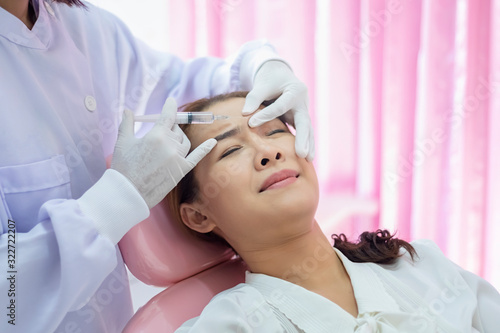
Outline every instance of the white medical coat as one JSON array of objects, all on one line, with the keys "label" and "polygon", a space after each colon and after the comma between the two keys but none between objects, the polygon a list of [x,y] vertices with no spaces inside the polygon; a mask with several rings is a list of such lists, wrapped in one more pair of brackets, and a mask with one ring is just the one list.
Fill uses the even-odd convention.
[{"label": "white medical coat", "polygon": [[208,332],[227,333],[232,332],[245,333],[249,332],[260,333],[304,332],[309,333],[355,332],[359,333],[434,332],[481,332],[494,333],[499,332],[500,318],[500,295],[489,283],[477,276],[462,269],[447,259],[435,244],[430,241],[417,241],[412,243],[416,250],[419,258],[412,262],[407,252],[392,265],[379,265],[371,263],[355,263],[348,260],[340,251],[336,250],[350,277],[358,307],[358,318],[354,317],[334,303],[319,295],[284,280],[261,274],[246,273],[246,282],[215,296],[202,312],[200,316],[187,321],[175,333],[195,332],[200,333]]},{"label": "white medical coat", "polygon": [[[179,104],[231,90],[247,89],[256,71],[265,60],[278,59],[271,46],[263,41],[255,41],[244,45],[231,61],[207,57],[184,62],[177,57],[153,51],[134,38],[126,27],[115,16],[88,3],[86,9],[34,0],[34,7],[38,18],[32,30],[0,7],[0,277],[0,332],[44,333],[55,332],[120,332],[132,314],[131,300],[126,272],[116,244],[126,231],[149,214],[146,204],[135,189],[122,175],[105,170],[105,157],[112,153],[122,112],[126,107],[137,114],[159,113],[167,96],[174,96]],[[14,302],[15,326],[8,323],[12,310],[7,308]],[[77,200],[91,187],[93,192],[84,199]]]}]

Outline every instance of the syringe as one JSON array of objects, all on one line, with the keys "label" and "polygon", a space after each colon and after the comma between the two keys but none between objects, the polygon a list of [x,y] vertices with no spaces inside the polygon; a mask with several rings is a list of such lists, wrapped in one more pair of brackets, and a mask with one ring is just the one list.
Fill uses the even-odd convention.
[{"label": "syringe", "polygon": [[[210,124],[217,120],[221,120],[230,118],[228,116],[220,115],[215,115],[211,112],[177,112],[175,123],[178,124]],[[134,117],[134,121],[139,122],[156,122],[160,118],[160,114],[154,114],[150,115],[142,115]]]}]

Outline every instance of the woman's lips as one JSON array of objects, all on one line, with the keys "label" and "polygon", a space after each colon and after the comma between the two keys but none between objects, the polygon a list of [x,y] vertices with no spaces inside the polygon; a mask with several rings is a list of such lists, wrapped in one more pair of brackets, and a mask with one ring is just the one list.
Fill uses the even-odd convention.
[{"label": "woman's lips", "polygon": [[295,182],[298,179],[295,177],[290,177],[275,183],[268,187],[266,190],[275,189],[287,186],[288,185]]},{"label": "woman's lips", "polygon": [[286,169],[275,173],[268,177],[261,186],[260,193],[269,189],[275,189],[287,186],[288,185],[294,183],[299,175],[295,170]]}]

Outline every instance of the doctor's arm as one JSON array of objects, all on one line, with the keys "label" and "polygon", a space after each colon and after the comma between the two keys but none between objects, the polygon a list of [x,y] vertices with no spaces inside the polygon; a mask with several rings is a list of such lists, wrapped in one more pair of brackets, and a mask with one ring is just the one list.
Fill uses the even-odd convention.
[{"label": "doctor's arm", "polygon": [[[158,113],[167,97],[174,97],[179,106],[198,99],[236,90],[250,90],[242,113],[249,114],[257,110],[264,100],[277,99],[272,105],[256,113],[252,118],[250,125],[257,126],[274,118],[281,117],[296,128],[296,150],[299,156],[313,160],[315,147],[312,126],[308,111],[308,100],[307,87],[294,74],[292,69],[283,58],[277,55],[273,46],[265,40],[256,40],[245,43],[232,55],[225,59],[207,56],[195,58],[185,61],[174,55],[154,51],[133,37],[127,29],[117,20],[117,54],[121,54],[118,72],[125,80],[125,94],[120,93],[120,96],[138,96],[137,91],[140,91],[141,98],[123,98],[120,105],[141,114]],[[148,125],[143,125],[139,133],[147,131]]]},{"label": "doctor's arm", "polygon": [[[45,203],[40,210],[38,223],[29,231],[21,233],[15,225],[23,221],[6,221],[2,218],[2,233],[0,237],[0,249],[1,257],[0,268],[6,276],[0,280],[1,300],[4,311],[0,325],[0,332],[54,332],[68,312],[79,310],[87,303],[106,277],[117,265],[117,255],[115,246],[109,238],[98,233],[93,221],[83,214],[76,200],[56,199]],[[129,190],[129,194],[133,196],[137,194]]]}]

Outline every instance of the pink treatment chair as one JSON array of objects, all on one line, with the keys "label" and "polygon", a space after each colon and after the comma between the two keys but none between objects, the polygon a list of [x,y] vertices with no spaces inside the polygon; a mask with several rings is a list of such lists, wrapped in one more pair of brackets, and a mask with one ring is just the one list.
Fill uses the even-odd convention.
[{"label": "pink treatment chair", "polygon": [[232,249],[221,244],[208,242],[195,236],[173,218],[169,211],[166,199],[152,209],[149,217],[131,229],[118,243],[124,260],[131,273],[141,281],[147,284],[166,288],[138,310],[124,329],[125,333],[173,332],[188,319],[198,316],[214,295],[244,281],[246,266],[235,254]]}]

